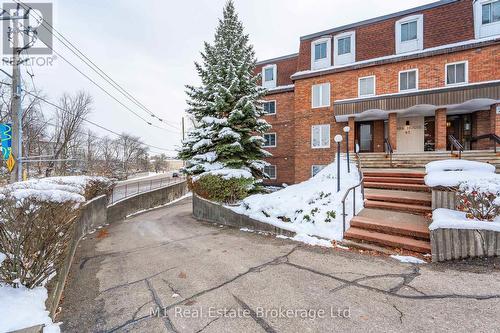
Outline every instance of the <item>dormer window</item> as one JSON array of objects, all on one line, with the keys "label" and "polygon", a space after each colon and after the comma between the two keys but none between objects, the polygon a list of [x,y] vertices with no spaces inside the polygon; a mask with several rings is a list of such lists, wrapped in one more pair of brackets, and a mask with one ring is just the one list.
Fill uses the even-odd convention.
[{"label": "dormer window", "polygon": [[311,69],[319,69],[331,66],[331,37],[325,37],[314,41],[311,44]]},{"label": "dormer window", "polygon": [[474,12],[475,30],[475,34],[476,38],[482,38],[496,35],[500,35],[500,0],[478,0],[474,2]]},{"label": "dormer window", "polygon": [[263,67],[262,70],[262,86],[266,88],[275,88],[277,80],[276,81],[277,73],[277,66],[273,64],[274,65],[268,65]]},{"label": "dormer window", "polygon": [[423,14],[406,17],[396,22],[396,52],[397,54],[421,50],[423,49]]},{"label": "dormer window", "polygon": [[334,52],[334,65],[336,66],[348,64],[355,62],[355,31],[351,31],[334,36],[334,43],[335,47]]}]

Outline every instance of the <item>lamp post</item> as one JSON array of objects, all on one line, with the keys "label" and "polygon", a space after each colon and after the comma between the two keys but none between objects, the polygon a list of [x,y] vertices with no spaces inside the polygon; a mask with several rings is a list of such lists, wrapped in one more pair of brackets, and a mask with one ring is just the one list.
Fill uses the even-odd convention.
[{"label": "lamp post", "polygon": [[337,144],[337,192],[341,191],[340,190],[340,145],[343,139],[341,134],[334,136],[334,140]]},{"label": "lamp post", "polygon": [[347,164],[347,168],[349,174],[350,172],[350,168],[349,151],[349,134],[350,128],[351,127],[347,126],[343,128],[343,129],[346,134],[346,148]]}]

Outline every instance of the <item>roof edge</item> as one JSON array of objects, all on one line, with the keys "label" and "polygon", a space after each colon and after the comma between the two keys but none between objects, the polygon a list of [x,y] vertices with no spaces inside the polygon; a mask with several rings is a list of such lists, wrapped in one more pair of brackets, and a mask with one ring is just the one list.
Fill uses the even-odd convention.
[{"label": "roof edge", "polygon": [[260,65],[262,64],[274,62],[291,58],[298,57],[299,53],[292,53],[294,54],[290,54],[273,58],[269,59],[263,60],[256,62],[256,65]]},{"label": "roof edge", "polygon": [[425,10],[453,3],[458,2],[458,0],[442,0],[435,2],[401,11],[365,20],[354,23],[341,26],[333,28],[310,34],[299,37],[301,41],[311,39],[317,37],[350,29],[360,26],[378,22],[397,17],[409,14],[416,12]]}]

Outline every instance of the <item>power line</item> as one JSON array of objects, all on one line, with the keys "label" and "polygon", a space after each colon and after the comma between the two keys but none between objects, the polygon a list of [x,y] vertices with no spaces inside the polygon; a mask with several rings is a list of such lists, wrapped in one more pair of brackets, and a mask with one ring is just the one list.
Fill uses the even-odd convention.
[{"label": "power line", "polygon": [[[179,128],[170,124],[159,117],[147,108],[114,80],[100,68],[72,43],[51,25],[47,22],[35,11],[32,12],[41,19],[41,26],[45,28],[50,33],[55,37],[68,49],[83,62],[115,89],[151,116],[157,119],[166,125],[178,130]],[[48,45],[42,40],[41,40],[45,45],[86,78],[121,105],[148,124],[157,128],[167,130],[167,129],[161,127],[153,124],[142,117],[120,101],[92,79],[75,66],[59,53],[53,49],[50,45]],[[25,10],[28,9],[32,10],[32,7],[20,1],[14,0],[13,1],[22,6]],[[65,41],[74,48],[78,52],[76,52],[63,41]],[[52,32],[54,31],[62,37],[60,38]],[[50,29],[46,27],[50,27]]]}]

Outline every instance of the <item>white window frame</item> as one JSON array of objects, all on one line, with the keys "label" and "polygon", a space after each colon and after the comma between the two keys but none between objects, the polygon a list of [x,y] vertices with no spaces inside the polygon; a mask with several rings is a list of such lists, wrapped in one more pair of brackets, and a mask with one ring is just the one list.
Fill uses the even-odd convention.
[{"label": "white window frame", "polygon": [[264,133],[264,137],[266,135],[274,135],[275,139],[275,144],[273,145],[265,145],[265,142],[264,145],[261,147],[266,148],[273,148],[277,147],[277,134],[276,132],[272,132],[270,133]]},{"label": "white window frame", "polygon": [[497,0],[476,0],[473,5],[474,17],[474,21],[475,35],[476,39],[497,35],[500,35],[500,21],[483,24],[482,21],[482,7],[487,4],[495,2]]},{"label": "white window frame", "polygon": [[[274,180],[278,179],[277,178],[277,166],[275,165],[274,165],[271,164],[266,167],[274,167],[274,177],[269,177],[269,179]],[[264,167],[263,172],[265,172],[265,168]],[[270,176],[269,174],[266,175]]]},{"label": "white window frame", "polygon": [[[266,88],[275,88],[277,83],[277,65],[275,64],[269,64],[271,65],[267,65],[262,68],[262,86]],[[275,80],[269,81],[265,81],[265,73],[266,69],[268,69],[271,68],[273,69],[273,79]]]},{"label": "white window frame", "polygon": [[275,100],[265,100],[264,103],[269,103],[274,102],[275,106],[275,108],[274,113],[268,113],[264,112],[265,117],[266,116],[269,115],[269,116],[278,114],[277,113],[277,101]]},{"label": "white window frame", "polygon": [[320,171],[318,173],[322,171],[327,165],[321,165],[315,164],[311,166],[311,177],[312,177],[316,176],[314,174],[314,167],[322,167]]},{"label": "white window frame", "polygon": [[[331,42],[332,38],[329,36],[325,37],[323,37],[318,39],[311,42],[311,68],[312,70],[325,68],[331,66]],[[327,42],[326,43],[326,58],[315,60],[315,45],[319,44]]]},{"label": "white window frame", "polygon": [[[356,31],[350,31],[334,36],[334,65],[337,66],[353,63],[356,61]],[[341,55],[338,54],[338,40],[342,39],[347,37],[351,37],[350,53],[348,53]]]},{"label": "white window frame", "polygon": [[[423,14],[419,14],[406,17],[401,19],[396,22],[396,37],[396,54],[405,53],[414,51],[423,50],[424,43],[424,36],[423,32],[424,18]],[[417,21],[417,39],[403,42],[401,40],[401,25],[413,21]]]},{"label": "white window frame", "polygon": [[[469,70],[468,61],[466,60],[464,61],[460,61],[456,62],[448,63],[445,64],[445,86],[458,86],[468,84],[469,80]],[[465,71],[464,75],[465,79],[465,82],[456,83],[448,84],[447,79],[448,75],[448,66],[452,65],[456,65],[459,64],[465,64]]]},{"label": "white window frame", "polygon": [[[372,76],[359,77],[358,80],[358,97],[363,98],[376,96],[376,76],[374,75],[370,75]],[[369,79],[367,78],[373,78],[374,85],[373,89],[374,93],[373,94],[369,94],[361,95],[361,80],[365,79]]]},{"label": "white window frame", "polygon": [[[312,125],[311,128],[311,148],[314,149],[326,149],[330,148],[331,134],[331,128],[330,124],[320,124],[316,125]],[[328,133],[329,137],[328,140],[328,144],[324,146],[314,146],[314,136],[313,138],[314,132],[314,128],[316,127],[320,127],[320,132],[319,130],[320,136],[319,141],[321,145],[322,138],[322,134],[321,127],[324,127],[322,126],[327,126],[328,128]]]},{"label": "white window frame", "polygon": [[[407,92],[418,91],[419,89],[419,72],[418,68],[413,68],[415,69],[404,70],[399,72],[398,75],[398,91],[401,92]],[[410,72],[416,72],[416,87],[412,89],[401,90],[401,74],[404,73],[408,73]]]},{"label": "white window frame", "polygon": [[[331,86],[330,82],[325,82],[323,83],[315,84],[311,86],[311,106],[313,109],[330,107],[331,105]],[[327,84],[328,88],[328,95],[327,93],[328,99],[328,104],[322,105],[324,104],[322,104],[315,106],[314,103],[314,87],[318,86],[322,86]],[[323,100],[323,88],[322,88],[318,91],[320,91],[320,95],[319,98],[321,104]]]}]

